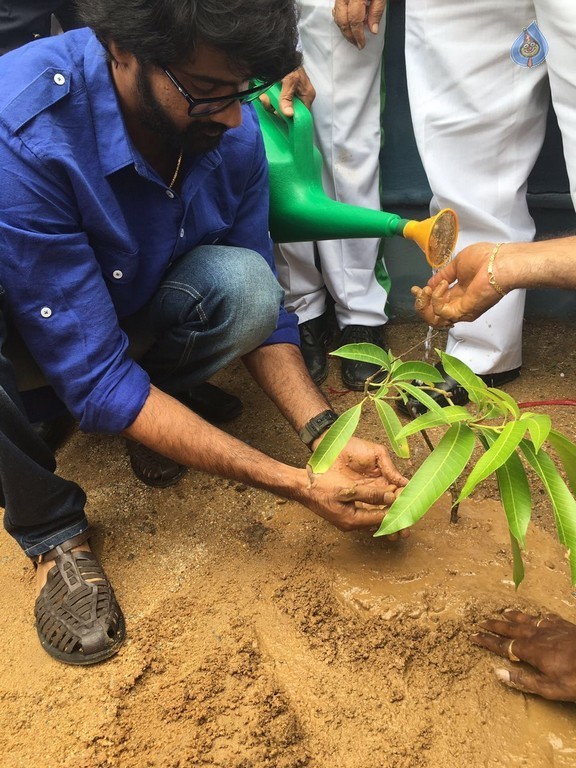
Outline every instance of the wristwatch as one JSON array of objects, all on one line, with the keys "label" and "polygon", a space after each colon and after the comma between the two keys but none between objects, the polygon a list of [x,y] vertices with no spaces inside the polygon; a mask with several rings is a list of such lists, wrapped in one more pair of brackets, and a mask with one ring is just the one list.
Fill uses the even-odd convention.
[{"label": "wristwatch", "polygon": [[306,423],[299,435],[300,438],[310,449],[313,442],[320,436],[338,419],[338,415],[332,409],[327,409],[311,419]]}]

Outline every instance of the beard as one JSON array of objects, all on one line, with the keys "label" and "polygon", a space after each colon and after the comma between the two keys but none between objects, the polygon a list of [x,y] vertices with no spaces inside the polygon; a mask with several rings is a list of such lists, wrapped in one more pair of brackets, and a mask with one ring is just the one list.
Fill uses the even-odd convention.
[{"label": "beard", "polygon": [[139,117],[142,125],[160,137],[168,147],[177,151],[182,151],[188,155],[196,155],[203,154],[217,148],[227,127],[215,121],[198,118],[192,118],[188,127],[183,131],[176,126],[169,114],[158,101],[152,91],[147,73],[143,66],[138,71],[137,88],[139,99]]}]

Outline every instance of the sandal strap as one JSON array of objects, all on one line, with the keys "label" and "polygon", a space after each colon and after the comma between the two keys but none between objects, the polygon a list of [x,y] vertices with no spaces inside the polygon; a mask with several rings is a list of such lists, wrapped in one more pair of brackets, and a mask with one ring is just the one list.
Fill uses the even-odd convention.
[{"label": "sandal strap", "polygon": [[36,563],[39,563],[53,561],[60,555],[73,549],[86,542],[90,537],[90,531],[88,529],[84,531],[58,545],[54,548],[31,559]]},{"label": "sandal strap", "polygon": [[152,487],[165,488],[177,483],[186,472],[188,468],[134,440],[126,440],[126,446],[132,469],[136,477],[142,482]]},{"label": "sandal strap", "polygon": [[46,583],[38,596],[35,606],[36,628],[43,647],[51,655],[60,661],[71,664],[85,665],[102,661],[116,653],[124,639],[125,633],[124,619],[111,586],[100,564],[91,551],[72,550],[88,539],[88,533],[84,532],[60,545],[48,553],[50,558],[55,560],[56,566],[50,569]]}]

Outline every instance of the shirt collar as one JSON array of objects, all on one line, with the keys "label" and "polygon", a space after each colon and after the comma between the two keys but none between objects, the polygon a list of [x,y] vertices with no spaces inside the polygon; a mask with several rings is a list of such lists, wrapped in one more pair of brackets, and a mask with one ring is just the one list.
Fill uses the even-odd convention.
[{"label": "shirt collar", "polygon": [[126,166],[135,163],[132,144],[125,126],[106,57],[105,49],[93,33],[85,49],[84,70],[88,97],[93,118],[95,137],[101,164],[105,174],[109,175]]}]

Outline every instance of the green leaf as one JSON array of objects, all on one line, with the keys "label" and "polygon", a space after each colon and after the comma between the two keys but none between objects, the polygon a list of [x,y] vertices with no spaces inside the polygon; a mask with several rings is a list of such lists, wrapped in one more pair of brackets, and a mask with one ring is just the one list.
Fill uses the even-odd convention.
[{"label": "green leaf", "polygon": [[520,421],[527,424],[531,440],[537,453],[540,449],[548,437],[552,424],[550,416],[546,414],[538,414],[526,412],[520,417]]},{"label": "green leaf", "polygon": [[419,387],[407,382],[396,382],[395,386],[400,394],[404,392],[411,395],[425,406],[429,411],[440,414],[442,407],[425,391]]},{"label": "green leaf", "polygon": [[505,413],[499,405],[491,404],[493,403],[486,402],[483,406],[482,420],[485,421],[505,418]]},{"label": "green leaf", "polygon": [[576,494],[576,445],[569,440],[566,436],[556,430],[551,430],[548,436],[548,440],[558,455],[562,463],[572,491]]},{"label": "green leaf", "polygon": [[497,388],[487,387],[487,393],[489,401],[499,407],[504,415],[507,411],[516,419],[520,418],[520,409],[515,399],[513,398],[506,392]]},{"label": "green leaf", "polygon": [[551,500],[560,542],[567,546],[572,577],[572,583],[576,585],[576,502],[552,461],[545,451],[541,449],[536,453],[531,442],[523,440],[520,444],[522,450],[527,459],[540,478]]},{"label": "green leaf", "polygon": [[326,472],[333,464],[356,430],[359,420],[363,403],[362,401],[342,414],[326,432],[322,440],[313,453],[309,461],[309,465],[313,472],[319,474]]},{"label": "green leaf", "polygon": [[329,353],[333,356],[342,357],[348,359],[371,363],[387,370],[391,368],[391,362],[390,357],[386,351],[379,346],[369,343],[360,343],[356,344],[347,344]]},{"label": "green leaf", "polygon": [[434,450],[421,465],[392,505],[375,536],[387,535],[409,527],[422,517],[462,473],[472,453],[475,440],[474,432],[466,424],[455,424],[449,428]]},{"label": "green leaf", "polygon": [[443,381],[443,377],[435,366],[429,364],[424,362],[413,361],[401,362],[398,366],[394,365],[392,369],[392,374],[391,381],[401,380],[400,379],[408,381],[415,379],[419,382],[428,383],[438,383]]},{"label": "green leaf", "polygon": [[470,412],[465,408],[461,406],[447,406],[440,409],[440,412],[428,412],[419,416],[404,426],[397,436],[397,439],[402,439],[425,429],[431,429],[436,427],[449,425],[458,422],[468,421],[473,418]]},{"label": "green leaf", "polygon": [[[527,476],[523,465],[517,453],[513,453],[503,465],[496,470],[496,475],[501,499],[511,534],[520,544],[524,549],[525,545],[525,538],[531,516],[532,507],[530,489]],[[484,430],[481,439],[483,443],[487,443],[491,445],[498,439],[492,431]]]},{"label": "green leaf", "polygon": [[459,383],[467,390],[470,400],[476,404],[480,404],[483,394],[487,388],[486,384],[464,363],[457,358],[450,355],[437,349],[445,372]]},{"label": "green leaf", "polygon": [[518,542],[514,536],[510,532],[511,547],[513,558],[513,578],[516,590],[524,579],[524,567],[521,550]]},{"label": "green leaf", "polygon": [[378,414],[386,432],[390,444],[396,455],[402,458],[409,458],[410,452],[408,441],[404,438],[398,438],[398,435],[402,429],[402,425],[395,411],[387,402],[376,399],[375,403]]},{"label": "green leaf", "polygon": [[501,466],[505,463],[518,446],[525,434],[527,427],[523,422],[509,422],[504,427],[495,441],[478,461],[468,477],[465,484],[460,493],[457,502],[460,502],[469,496],[479,483],[495,472]]}]

